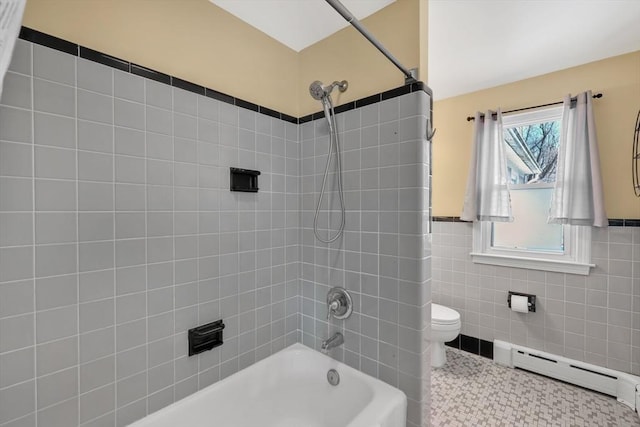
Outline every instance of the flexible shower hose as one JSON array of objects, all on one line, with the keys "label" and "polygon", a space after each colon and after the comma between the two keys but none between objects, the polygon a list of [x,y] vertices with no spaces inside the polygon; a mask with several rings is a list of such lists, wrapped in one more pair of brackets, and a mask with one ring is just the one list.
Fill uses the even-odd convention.
[{"label": "flexible shower hose", "polygon": [[[330,145],[322,184],[320,194],[317,205],[314,218],[314,233],[317,239],[323,243],[331,243],[336,241],[343,233],[345,225],[345,208],[342,181],[341,155],[340,150],[338,132],[335,120],[335,115],[333,105],[329,96],[325,96],[322,101],[329,127],[329,141]],[[334,149],[336,153],[337,175],[338,190],[341,210],[341,219],[340,226],[336,234],[332,238],[329,229],[329,237],[323,240],[318,231],[318,218],[322,201],[324,196],[328,174]]]}]

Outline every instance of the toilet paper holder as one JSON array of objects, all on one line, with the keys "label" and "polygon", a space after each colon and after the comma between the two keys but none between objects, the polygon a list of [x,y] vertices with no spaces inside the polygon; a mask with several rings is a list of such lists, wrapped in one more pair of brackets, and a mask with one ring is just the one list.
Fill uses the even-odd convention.
[{"label": "toilet paper holder", "polygon": [[528,311],[531,312],[536,312],[536,295],[509,291],[508,296],[507,303],[508,301],[508,307],[511,308],[511,297],[514,295],[519,296],[523,296],[527,297],[528,303]]}]

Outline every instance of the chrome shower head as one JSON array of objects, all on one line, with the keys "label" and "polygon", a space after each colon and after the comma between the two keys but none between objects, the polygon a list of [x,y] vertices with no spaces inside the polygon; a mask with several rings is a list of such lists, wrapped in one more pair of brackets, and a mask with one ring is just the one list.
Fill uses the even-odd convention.
[{"label": "chrome shower head", "polygon": [[309,85],[309,90],[310,94],[313,98],[317,100],[321,100],[332,92],[336,86],[342,92],[346,91],[348,87],[348,83],[346,80],[340,81],[342,82],[334,81],[331,85],[325,86],[319,81],[315,81]]},{"label": "chrome shower head", "polygon": [[323,85],[320,81],[314,81],[314,82],[310,84],[309,89],[310,94],[314,99],[319,100],[320,100],[327,95],[327,93]]}]

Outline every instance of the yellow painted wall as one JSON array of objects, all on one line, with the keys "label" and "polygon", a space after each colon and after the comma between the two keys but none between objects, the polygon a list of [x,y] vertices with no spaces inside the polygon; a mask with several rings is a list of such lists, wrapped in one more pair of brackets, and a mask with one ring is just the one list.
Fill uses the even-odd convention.
[{"label": "yellow painted wall", "polygon": [[[336,105],[378,93],[404,84],[404,74],[399,70],[374,47],[356,30],[350,26],[305,49],[300,52],[300,70],[298,82],[299,111],[301,116],[321,110],[318,102],[309,96],[308,91],[309,84],[317,79],[326,84],[338,80],[348,80],[350,89],[338,96],[337,90],[332,96]],[[420,24],[424,25],[426,34],[426,0],[397,0],[392,4],[362,20],[361,24],[375,36],[407,69],[420,66]],[[425,3],[422,8],[423,20],[420,19],[420,3]],[[426,81],[426,70],[421,78]],[[424,42],[426,52],[426,38]]]},{"label": "yellow painted wall", "polygon": [[[346,79],[350,82],[349,90],[340,97],[334,95],[335,105],[403,85],[404,75],[354,29],[349,27],[297,53],[206,0],[28,0],[23,25],[138,64],[298,117],[319,110],[319,104],[308,95],[308,85],[315,79],[326,83]],[[399,0],[361,21],[408,69],[421,65],[420,79],[426,82],[426,52],[427,0]]]},{"label": "yellow painted wall", "polygon": [[496,87],[434,102],[434,124],[437,130],[433,146],[433,214],[437,216],[457,216],[461,213],[468,169],[473,125],[465,119],[477,111],[500,107],[505,110],[559,101],[568,93],[574,94],[586,90],[603,93],[604,97],[593,101],[599,143],[606,209],[609,218],[640,218],[640,198],[635,197],[632,186],[631,169],[632,140],[636,116],[640,107],[640,51],[639,51]]},{"label": "yellow painted wall", "polygon": [[269,37],[206,0],[28,0],[23,25],[138,64],[289,114],[297,116],[297,98],[293,88],[298,76],[298,53]]}]

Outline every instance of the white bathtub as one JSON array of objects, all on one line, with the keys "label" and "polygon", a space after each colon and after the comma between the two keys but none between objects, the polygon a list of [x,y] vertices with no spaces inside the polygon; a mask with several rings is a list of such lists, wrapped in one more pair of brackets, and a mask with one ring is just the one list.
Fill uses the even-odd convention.
[{"label": "white bathtub", "polygon": [[[235,374],[173,404],[134,423],[130,427],[405,427],[407,399],[403,392],[301,344],[295,344]],[[328,383],[327,375],[328,369],[336,369],[340,376],[340,384],[334,387]]]}]

